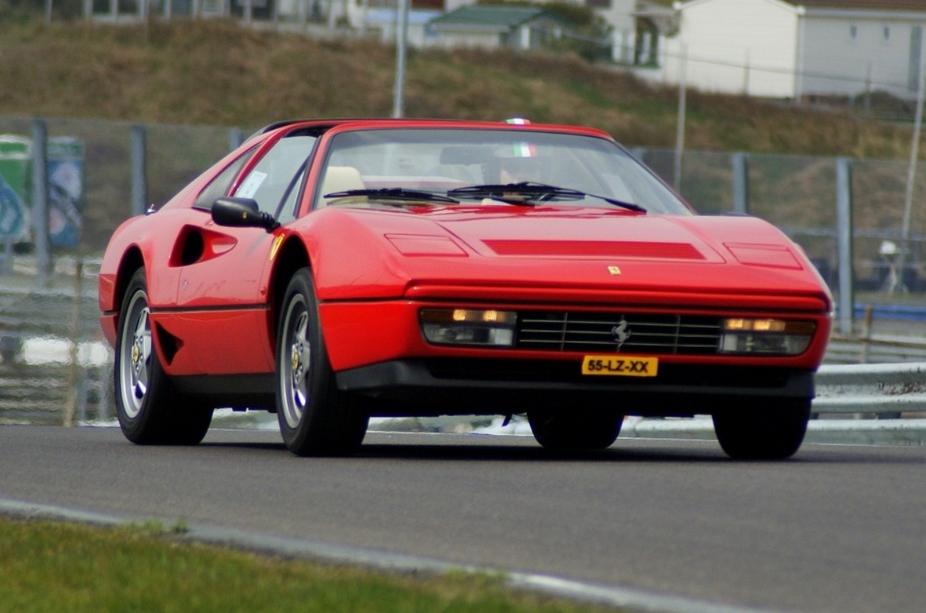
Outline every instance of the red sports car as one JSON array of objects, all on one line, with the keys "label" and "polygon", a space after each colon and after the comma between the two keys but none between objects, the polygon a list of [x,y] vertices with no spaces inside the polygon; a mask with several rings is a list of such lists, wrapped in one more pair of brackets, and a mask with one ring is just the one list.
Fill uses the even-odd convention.
[{"label": "red sports car", "polygon": [[785,458],[799,449],[807,426],[814,381],[830,333],[832,296],[798,245],[763,220],[742,216],[700,216],[603,131],[577,127],[513,123],[353,119],[284,122],[267,127],[204,173],[158,210],[127,221],[112,236],[103,261],[99,289],[102,328],[115,350],[115,395],[120,425],[129,441],[152,444],[196,444],[205,436],[215,407],[276,411],[285,445],[297,455],[352,453],[361,445],[371,416],[492,415],[526,414],[537,442],[550,449],[602,449],[615,442],[625,416],[712,416],[719,443],[735,458]]}]

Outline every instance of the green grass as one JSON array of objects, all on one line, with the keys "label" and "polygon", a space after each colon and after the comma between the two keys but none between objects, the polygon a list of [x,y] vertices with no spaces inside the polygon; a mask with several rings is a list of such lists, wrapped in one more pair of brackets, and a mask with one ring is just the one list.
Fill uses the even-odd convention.
[{"label": "green grass", "polygon": [[506,590],[501,577],[460,572],[428,577],[406,574],[386,574],[369,570],[266,555],[181,541],[185,527],[154,524],[104,528],[60,522],[0,518],[0,609],[1,613],[158,611],[166,613],[296,611],[307,613],[468,613],[555,613],[590,613],[607,609],[543,596]]}]

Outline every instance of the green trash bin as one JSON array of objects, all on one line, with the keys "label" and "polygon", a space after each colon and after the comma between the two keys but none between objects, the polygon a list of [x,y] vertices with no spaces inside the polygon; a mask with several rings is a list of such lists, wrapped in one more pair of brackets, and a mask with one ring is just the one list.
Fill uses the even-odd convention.
[{"label": "green trash bin", "polygon": [[28,241],[28,213],[25,205],[31,184],[31,141],[27,138],[11,135],[0,135],[0,240],[6,243]]}]

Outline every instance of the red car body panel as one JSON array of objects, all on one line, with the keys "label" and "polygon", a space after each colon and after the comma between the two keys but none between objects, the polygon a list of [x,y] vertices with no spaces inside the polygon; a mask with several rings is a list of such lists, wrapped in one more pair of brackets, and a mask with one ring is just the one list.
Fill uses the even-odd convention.
[{"label": "red car body panel", "polygon": [[[819,275],[797,245],[769,224],[756,218],[646,215],[624,209],[559,206],[416,206],[393,209],[330,207],[312,210],[320,179],[321,155],[338,133],[395,128],[396,123],[384,119],[292,123],[255,137],[207,171],[154,214],[127,220],[113,235],[102,262],[99,289],[102,328],[107,339],[115,345],[119,310],[128,274],[140,265],[145,268],[156,351],[167,375],[178,377],[273,374],[275,367],[276,302],[286,264],[278,254],[293,246],[304,252],[313,273],[325,343],[333,371],[340,372],[396,360],[441,358],[581,361],[583,352],[431,345],[422,335],[418,314],[422,307],[486,308],[519,311],[554,309],[792,319],[815,322],[817,329],[807,350],[795,356],[693,355],[660,355],[660,364],[759,367],[814,371],[822,360],[830,330],[832,300]],[[204,188],[245,151],[256,150],[232,183],[232,192],[267,150],[294,127],[330,128],[318,137],[316,160],[309,165],[297,218],[271,231],[255,227],[225,227],[215,224],[206,210],[191,207]],[[444,128],[514,130],[518,127],[487,123],[406,121],[401,126],[416,129]],[[525,127],[611,140],[598,130],[557,126]]]},{"label": "red car body panel", "polygon": [[[268,373],[273,371],[274,365],[273,349],[268,332],[269,309],[264,309],[200,311],[182,313],[172,317],[152,316],[152,323],[162,327],[164,331],[179,339],[186,339],[173,358],[164,362],[166,372],[171,375],[230,375],[246,373]],[[190,350],[185,346],[190,346],[196,350]]]},{"label": "red car body panel", "polygon": [[[418,331],[417,309],[424,305],[438,305],[449,299],[464,301],[460,306],[512,309],[554,304],[648,312],[711,312],[733,315],[745,309],[761,317],[799,315],[815,319],[822,330],[828,330],[830,303],[812,266],[793,247],[783,243],[779,232],[761,220],[725,218],[637,218],[621,213],[600,215],[587,241],[581,241],[580,226],[571,231],[569,221],[583,226],[582,210],[571,215],[554,211],[523,224],[505,211],[464,213],[445,211],[400,214],[376,211],[331,209],[318,212],[320,236],[362,236],[361,244],[336,266],[325,266],[324,258],[318,260],[317,280],[330,356],[335,370],[357,367],[399,355],[448,355],[448,351],[426,345]],[[699,236],[713,232],[723,237],[726,226],[741,253],[755,254],[749,264],[740,263],[732,252],[715,250]],[[815,368],[822,357],[827,334],[820,334],[820,343],[798,358],[776,359],[776,363]],[[563,245],[574,251],[581,244],[603,251],[602,255],[558,254],[549,251]],[[507,240],[517,245],[518,254],[497,255],[486,242]],[[710,357],[716,363],[743,363],[743,357]],[[629,245],[636,250],[634,254],[607,255],[608,249],[621,250]],[[367,303],[369,297],[403,299],[395,303]],[[719,266],[739,268],[736,275],[717,275]],[[769,287],[780,288],[785,280],[789,286],[788,293],[768,292]],[[632,236],[660,236],[659,241],[633,241]],[[450,354],[486,354],[454,348]],[[610,275],[608,266],[618,265],[621,275]],[[682,356],[664,358],[681,362],[693,360]],[[319,253],[343,251],[322,246]],[[546,236],[559,236],[553,246]],[[553,231],[546,222],[552,220],[557,224]]]}]

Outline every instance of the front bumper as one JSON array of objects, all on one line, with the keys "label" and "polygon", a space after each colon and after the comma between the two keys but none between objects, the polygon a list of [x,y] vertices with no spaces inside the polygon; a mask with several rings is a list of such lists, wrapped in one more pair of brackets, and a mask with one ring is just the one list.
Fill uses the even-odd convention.
[{"label": "front bumper", "polygon": [[756,398],[809,399],[814,397],[814,371],[788,368],[673,364],[660,365],[658,377],[649,378],[623,377],[582,377],[578,361],[503,360],[434,358],[393,360],[338,372],[336,376],[339,389],[375,398],[374,415],[516,414],[539,408],[599,408],[617,411],[624,415],[683,416],[706,414]]}]

